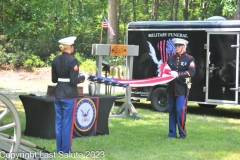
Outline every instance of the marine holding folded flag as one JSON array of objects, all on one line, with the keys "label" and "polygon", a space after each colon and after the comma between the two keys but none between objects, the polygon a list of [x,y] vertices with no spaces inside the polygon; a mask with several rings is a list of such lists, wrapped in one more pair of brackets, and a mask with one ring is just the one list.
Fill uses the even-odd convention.
[{"label": "marine holding folded flag", "polygon": [[83,75],[79,75],[79,68],[77,59],[70,54],[74,51],[74,42],[76,39],[76,37],[68,37],[62,39],[58,41],[60,43],[59,47],[62,51],[62,54],[54,58],[52,65],[52,82],[57,84],[54,89],[54,93],[55,97],[54,103],[56,114],[55,124],[56,136],[56,140],[57,152],[62,152],[67,153],[71,152],[72,135],[73,131],[74,118],[73,114],[76,107],[76,98],[78,97],[78,93],[77,84],[84,82],[86,77]]},{"label": "marine holding folded flag", "polygon": [[187,101],[189,89],[186,83],[186,79],[185,78],[193,77],[195,74],[195,62],[194,58],[190,55],[186,53],[186,48],[188,43],[189,42],[184,39],[178,38],[173,38],[172,40],[174,44],[175,48],[176,54],[168,58],[167,63],[171,69],[172,71],[169,73],[176,78],[175,79],[169,82],[166,91],[168,95],[169,117],[169,132],[167,138],[177,138],[177,136],[176,125],[178,128],[179,133],[180,137],[178,138],[184,139],[186,136],[185,124],[186,120]]}]

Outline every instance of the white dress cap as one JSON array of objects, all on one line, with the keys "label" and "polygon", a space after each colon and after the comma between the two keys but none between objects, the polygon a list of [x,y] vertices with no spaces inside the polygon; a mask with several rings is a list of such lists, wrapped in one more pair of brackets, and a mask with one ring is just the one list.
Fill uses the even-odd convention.
[{"label": "white dress cap", "polygon": [[73,45],[75,40],[76,40],[76,37],[74,36],[70,36],[72,37],[67,37],[59,40],[58,42],[62,44],[63,45]]},{"label": "white dress cap", "polygon": [[188,41],[184,39],[178,38],[174,38],[171,40],[175,43],[173,44],[180,44],[187,45],[188,43]]}]

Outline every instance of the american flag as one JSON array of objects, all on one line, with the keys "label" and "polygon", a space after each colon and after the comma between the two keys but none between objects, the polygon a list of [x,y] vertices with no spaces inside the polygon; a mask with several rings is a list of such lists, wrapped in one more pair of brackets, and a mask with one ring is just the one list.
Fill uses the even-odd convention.
[{"label": "american flag", "polygon": [[176,54],[175,51],[174,43],[173,43],[172,39],[167,39],[169,40],[162,40],[158,42],[157,46],[160,52],[160,57],[163,63],[167,62],[168,57],[172,56],[172,55]]},{"label": "american flag", "polygon": [[161,77],[165,77],[169,75],[170,75],[171,69],[167,63],[166,62],[160,65],[160,72],[159,76]]},{"label": "american flag", "polygon": [[110,33],[110,34],[115,35],[115,34],[111,26],[105,17],[106,16],[103,16],[102,23],[102,28],[104,28],[109,29]]}]

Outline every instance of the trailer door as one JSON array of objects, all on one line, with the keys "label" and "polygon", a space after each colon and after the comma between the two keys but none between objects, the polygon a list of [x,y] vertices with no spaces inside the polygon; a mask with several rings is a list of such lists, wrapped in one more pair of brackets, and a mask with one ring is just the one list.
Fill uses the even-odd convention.
[{"label": "trailer door", "polygon": [[206,102],[213,103],[217,103],[222,104],[220,103],[237,104],[238,102],[239,80],[239,41],[239,32],[207,32],[207,37],[206,72]]}]

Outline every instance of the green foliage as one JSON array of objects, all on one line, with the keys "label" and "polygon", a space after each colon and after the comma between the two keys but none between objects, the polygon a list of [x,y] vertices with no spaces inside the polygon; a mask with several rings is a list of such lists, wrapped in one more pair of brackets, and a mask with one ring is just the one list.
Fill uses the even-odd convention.
[{"label": "green foliage", "polygon": [[81,65],[81,64],[86,58],[85,59],[84,54],[76,53],[75,52],[74,56],[78,61],[80,65]]},{"label": "green foliage", "polygon": [[0,48],[0,65],[5,64],[8,60],[8,54],[6,52],[6,47],[4,45],[6,38],[6,36],[4,35],[0,35],[0,41],[1,39]]},{"label": "green foliage", "polygon": [[[83,55],[83,54],[78,53],[74,53],[73,56],[78,60],[80,68],[80,72],[93,74],[95,72],[96,68],[96,62],[94,60],[90,59],[86,59]],[[62,54],[62,52],[57,52],[57,54],[52,54],[54,53],[50,54],[50,55],[45,63],[47,63],[50,67],[51,65],[51,64],[54,58],[57,56]]]},{"label": "green foliage", "polygon": [[[26,48],[42,58],[48,56],[53,53],[58,49],[57,41],[62,38],[68,36],[74,35],[78,37],[77,44],[81,44],[76,49],[77,52],[84,53],[90,53],[91,49],[91,43],[85,43],[88,42],[92,42],[97,38],[96,34],[100,33],[101,22],[101,18],[97,18],[101,14],[102,4],[106,5],[106,3],[97,3],[94,1],[71,1],[71,2],[63,0],[53,1],[47,0],[42,3],[42,1],[14,1],[5,2],[6,7],[4,11],[8,16],[3,26],[7,35],[8,35],[13,39],[17,39],[25,43],[21,44],[21,48]],[[93,10],[93,13],[88,11]],[[88,56],[91,54],[85,54]]]},{"label": "green foliage", "polygon": [[234,0],[222,0],[221,3],[223,6],[223,11],[222,9],[223,15],[224,16],[226,16],[228,18],[233,18],[236,13],[237,10],[236,7],[237,4],[235,3],[238,1]]},{"label": "green foliage", "polygon": [[12,68],[23,66],[22,65],[25,58],[23,57],[26,57],[26,54],[21,51],[18,52],[20,53],[9,53],[5,54],[7,58],[7,63],[9,63]]},{"label": "green foliage", "polygon": [[56,56],[56,55],[52,53],[51,55],[50,53],[49,59],[50,64]]},{"label": "green foliage", "polygon": [[29,54],[29,57],[24,61],[23,65],[26,69],[33,70],[37,67],[42,67],[46,64],[40,59],[40,57],[35,55]]},{"label": "green foliage", "polygon": [[85,61],[81,63],[79,70],[79,72],[83,73],[94,74],[95,74],[96,68],[96,61],[90,59],[86,59]]},{"label": "green foliage", "polygon": [[24,66],[24,68],[31,70],[32,70],[37,67],[43,67],[45,64],[40,58],[39,56],[35,55],[30,51],[32,50],[27,51],[23,51],[19,46],[15,46],[14,44],[21,44],[21,41],[14,40],[14,41],[10,39],[7,43],[7,36],[0,36],[0,39],[4,45],[0,45],[0,65],[2,65],[6,63],[10,65],[12,68],[17,67]]},{"label": "green foliage", "polygon": [[52,53],[50,55],[46,60],[45,63],[47,66],[51,66],[51,64],[54,58],[57,56],[62,54],[62,52],[57,52],[56,54]]},{"label": "green foliage", "polygon": [[12,67],[11,68],[19,67],[22,66],[24,61],[25,57],[27,57],[27,55],[21,51],[18,52],[20,53],[11,53],[1,52],[0,50],[0,65],[8,64]]},{"label": "green foliage", "polygon": [[5,62],[6,64],[7,58],[5,51],[5,47],[4,49],[2,45],[0,45],[0,65],[4,64]]},{"label": "green foliage", "polygon": [[[86,59],[94,59],[94,55],[91,54],[92,44],[107,43],[107,30],[101,28],[102,15],[108,16],[108,0],[88,0],[72,1],[60,0],[56,1],[48,0],[40,1],[18,0],[5,0],[0,2],[1,9],[0,13],[3,23],[0,23],[0,34],[6,36],[4,45],[1,45],[0,52],[1,59],[0,63],[4,62],[9,63],[14,66],[22,65],[26,56],[27,58],[29,53],[36,55],[41,59],[45,61],[46,65],[49,65],[52,59],[51,54],[57,55],[58,51],[58,40],[67,36],[77,36],[77,40],[75,42],[75,47],[76,57],[80,63]],[[121,0],[118,4],[118,10],[119,10],[117,23],[118,29],[116,32],[118,38],[117,42],[121,44],[125,43],[126,32],[128,23],[134,21],[146,21],[151,20],[151,15],[153,11],[153,0]],[[221,0],[221,4],[218,0],[209,0],[207,1],[197,0],[188,1],[188,20],[204,20],[214,15],[225,16],[229,19],[233,17],[236,12],[236,0]],[[184,0],[179,0],[177,13],[175,13],[176,1],[170,0],[172,1],[160,1],[158,8],[158,16],[157,20],[171,20],[170,13],[172,7],[173,11],[173,14],[177,14],[177,20],[184,20],[183,16]]]}]

